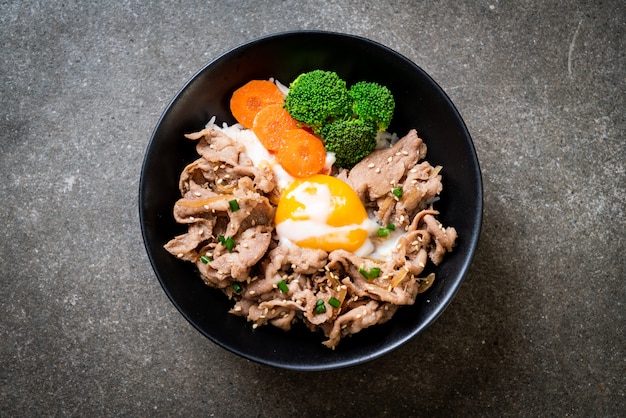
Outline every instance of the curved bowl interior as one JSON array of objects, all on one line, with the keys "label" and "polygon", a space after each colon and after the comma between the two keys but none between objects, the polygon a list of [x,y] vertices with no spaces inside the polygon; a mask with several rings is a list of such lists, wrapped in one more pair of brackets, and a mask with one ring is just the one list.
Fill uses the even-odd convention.
[{"label": "curved bowl interior", "polygon": [[[169,105],[160,119],[147,148],[140,179],[139,198],[140,222],[147,252],[158,279],[171,301],[191,324],[215,343],[250,360],[282,368],[304,370],[320,370],[344,367],[369,361],[393,350],[419,333],[436,319],[450,302],[467,272],[477,244],[482,216],[482,188],[480,170],[471,138],[461,117],[445,93],[422,69],[401,55],[382,45],[356,36],[326,32],[300,31],[268,36],[237,47],[210,62],[187,83]],[[455,248],[435,270],[437,279],[431,289],[418,297],[415,305],[401,308],[390,322],[372,327],[343,340],[333,352],[322,345],[323,337],[299,326],[288,333],[268,326],[254,329],[242,318],[227,313],[232,304],[220,291],[205,286],[193,265],[176,259],[164,250],[163,245],[176,235],[184,232],[185,228],[174,221],[172,214],[173,205],[179,197],[178,180],[183,167],[197,158],[194,143],[185,139],[182,134],[201,130],[213,115],[219,122],[235,123],[229,111],[229,99],[234,90],[249,80],[275,78],[287,84],[301,73],[315,69],[335,70],[349,85],[360,80],[376,81],[390,88],[396,100],[396,112],[389,130],[402,136],[415,127],[428,146],[427,159],[434,165],[442,165],[444,188],[436,207],[442,212],[439,218],[444,225],[456,227],[459,237]]]}]

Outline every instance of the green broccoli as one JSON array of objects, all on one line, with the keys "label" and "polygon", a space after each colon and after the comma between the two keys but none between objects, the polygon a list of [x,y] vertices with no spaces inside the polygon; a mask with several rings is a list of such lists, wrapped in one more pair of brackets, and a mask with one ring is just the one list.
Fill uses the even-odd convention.
[{"label": "green broccoli", "polygon": [[349,96],[346,84],[334,71],[315,70],[299,75],[290,85],[289,93],[286,97],[284,107],[295,120],[312,128],[314,132],[318,133],[322,127],[336,118],[343,118],[351,114],[352,101]]},{"label": "green broccoli", "polygon": [[377,127],[378,131],[383,131],[387,129],[392,119],[395,107],[395,103],[394,98],[390,90],[386,87],[376,83],[363,81],[355,83],[349,90],[349,95],[353,101],[352,110],[356,117],[374,123]]},{"label": "green broccoli", "polygon": [[336,120],[322,128],[320,134],[324,140],[324,144],[327,151],[334,153],[336,158],[336,165],[343,168],[350,168],[361,160],[375,149],[377,131],[375,125],[360,119],[350,118]]}]

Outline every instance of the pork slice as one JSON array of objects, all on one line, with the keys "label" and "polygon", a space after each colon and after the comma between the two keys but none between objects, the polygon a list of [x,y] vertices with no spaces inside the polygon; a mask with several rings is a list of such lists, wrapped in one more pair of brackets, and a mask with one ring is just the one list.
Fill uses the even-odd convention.
[{"label": "pork slice", "polygon": [[[196,146],[197,153],[210,163],[224,163],[233,166],[240,165],[240,154],[244,153],[245,149],[244,145],[237,142],[219,130],[212,126],[195,133],[185,135],[188,139],[199,140]],[[247,162],[252,165],[250,161]]]},{"label": "pork slice", "polygon": [[304,248],[292,245],[279,244],[268,253],[264,270],[266,277],[279,277],[287,274],[295,273],[307,275],[313,274],[324,267],[326,264],[328,253],[322,250]]},{"label": "pork slice", "polygon": [[224,279],[231,278],[236,281],[241,281],[246,280],[249,276],[250,270],[265,254],[270,244],[271,238],[271,227],[260,225],[246,230],[232,238],[235,240],[235,246],[231,252],[227,251],[220,243],[216,248],[213,261],[209,263],[211,269],[215,270],[218,277]]},{"label": "pork slice", "polygon": [[197,222],[190,225],[187,232],[177,236],[171,240],[164,246],[166,250],[177,257],[187,261],[196,262],[199,257],[196,249],[211,236],[213,225],[212,220],[204,219],[200,222]]},{"label": "pork slice", "polygon": [[432,262],[436,265],[440,264],[446,252],[450,252],[454,246],[457,237],[457,233],[454,227],[444,227],[432,214],[426,214],[423,219],[427,230],[434,237],[435,245],[429,253],[429,256]]},{"label": "pork slice", "polygon": [[211,170],[214,174],[216,189],[229,190],[240,177],[248,177],[253,179],[255,188],[264,193],[270,193],[274,191],[277,185],[273,170],[268,164],[256,168],[252,161],[245,152],[245,146],[221,131],[212,126],[196,133],[185,135],[190,139],[200,139],[196,147],[198,153],[207,163],[209,170],[205,165],[201,166],[205,175],[211,177]]},{"label": "pork slice", "polygon": [[342,338],[348,335],[357,333],[364,329],[376,324],[380,324],[389,320],[397,310],[397,306],[386,304],[381,304],[373,299],[364,304],[352,309],[338,317],[327,336],[329,338],[322,343],[329,348],[334,349]]},{"label": "pork slice", "polygon": [[413,128],[392,147],[373,151],[350,170],[347,176],[347,180],[363,201],[374,201],[388,194],[396,185],[401,183],[407,172],[416,165],[419,160],[423,159],[426,154],[426,146]]},{"label": "pork slice", "polygon": [[[356,256],[348,251],[338,250],[330,254],[328,267],[332,270],[337,270],[337,274],[345,273],[348,277],[342,278],[341,283],[347,287],[348,295],[354,297],[373,299],[398,305],[405,305],[414,303],[417,292],[414,276],[407,271],[404,266],[400,269],[391,263],[381,264]],[[381,268],[381,274],[378,278],[367,279],[359,272],[360,267],[369,272],[373,266]],[[401,280],[394,286],[390,285],[397,276]],[[396,275],[402,273],[402,278]]]},{"label": "pork slice", "polygon": [[425,209],[430,202],[442,191],[441,175],[439,173],[440,168],[433,167],[426,161],[417,165],[409,170],[403,184],[403,196],[399,200],[395,206],[394,218],[392,222],[400,224],[402,220],[412,218],[418,210]]}]

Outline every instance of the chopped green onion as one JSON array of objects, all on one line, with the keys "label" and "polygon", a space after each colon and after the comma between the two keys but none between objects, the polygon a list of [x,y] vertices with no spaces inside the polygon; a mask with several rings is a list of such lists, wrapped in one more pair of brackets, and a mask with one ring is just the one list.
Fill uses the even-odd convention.
[{"label": "chopped green onion", "polygon": [[379,267],[373,267],[368,271],[363,268],[359,268],[359,273],[364,276],[367,280],[379,277],[381,270]]},{"label": "chopped green onion", "polygon": [[287,285],[285,280],[280,280],[277,285],[279,289],[282,293],[288,293],[289,289]]},{"label": "chopped green onion", "polygon": [[237,200],[235,199],[228,201],[229,205],[229,206],[232,212],[235,212],[239,210],[240,208],[240,207]]},{"label": "chopped green onion", "polygon": [[316,304],[316,305],[315,309],[316,313],[322,313],[326,312],[327,309],[324,303],[323,299],[319,299]]},{"label": "chopped green onion", "polygon": [[233,252],[232,251],[235,246],[235,241],[230,237],[226,237],[220,234],[217,238],[220,243],[225,246],[225,247],[229,252]]},{"label": "chopped green onion", "polygon": [[328,304],[335,308],[339,308],[341,305],[341,301],[334,297],[330,297],[328,301]]},{"label": "chopped green onion", "polygon": [[213,261],[211,257],[209,257],[206,255],[202,255],[200,258],[200,259],[202,262],[202,263],[206,264],[212,261]]},{"label": "chopped green onion", "polygon": [[394,224],[393,223],[389,223],[387,226],[387,229],[391,231],[394,231],[396,228]]},{"label": "chopped green onion", "polygon": [[401,199],[403,195],[403,190],[401,186],[397,187],[392,190],[392,193],[396,198]]},{"label": "chopped green onion", "polygon": [[232,285],[233,290],[237,293],[239,293],[243,290],[241,285],[239,283],[235,282]]},{"label": "chopped green onion", "polygon": [[377,232],[377,236],[380,237],[388,237],[390,233],[388,228],[379,228]]},{"label": "chopped green onion", "polygon": [[372,269],[371,267],[369,274],[371,279],[372,278],[376,278],[380,276],[381,269],[378,267],[374,267]]}]

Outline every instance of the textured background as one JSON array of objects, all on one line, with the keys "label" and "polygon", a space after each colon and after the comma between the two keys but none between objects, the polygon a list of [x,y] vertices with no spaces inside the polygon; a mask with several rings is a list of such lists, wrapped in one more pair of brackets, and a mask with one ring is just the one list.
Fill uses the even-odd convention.
[{"label": "textured background", "polygon": [[[0,1],[0,226],[5,236],[0,245],[0,415],[62,416],[113,415],[251,416],[338,415],[409,416],[618,416],[626,411],[626,233],[625,112],[626,98],[626,7],[622,1],[344,1],[101,2],[13,1]],[[154,276],[144,250],[138,221],[137,194],[141,162],[152,130],[167,103],[190,76],[217,55],[254,37],[290,29],[324,29],[361,35],[383,43],[415,61],[440,84],[456,104],[472,134],[483,172],[485,203],[483,232],[473,266],[458,295],[442,317],[421,335],[392,354],[361,366],[332,372],[304,373],[277,370],[241,359],[211,343],[190,326],[168,300]]]}]

